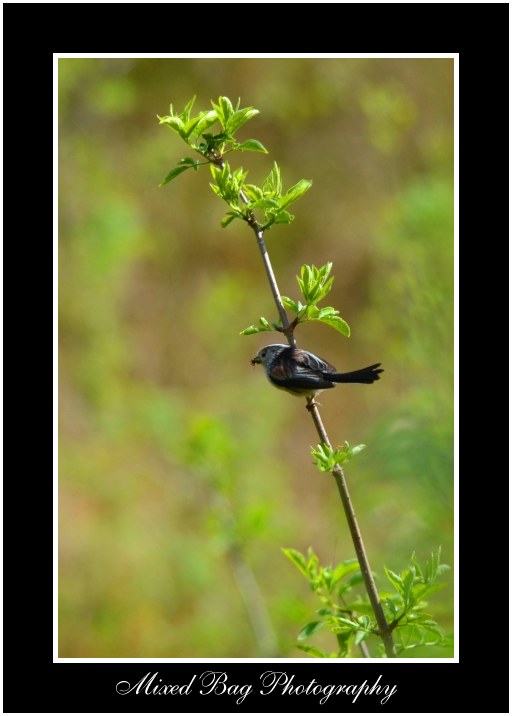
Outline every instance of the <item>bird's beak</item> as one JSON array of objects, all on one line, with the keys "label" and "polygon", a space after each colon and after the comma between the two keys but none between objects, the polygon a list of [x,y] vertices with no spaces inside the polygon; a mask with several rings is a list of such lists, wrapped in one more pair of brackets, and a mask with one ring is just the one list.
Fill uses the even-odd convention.
[{"label": "bird's beak", "polygon": [[261,359],[259,355],[257,355],[250,361],[253,366],[256,364],[260,364],[261,363]]}]

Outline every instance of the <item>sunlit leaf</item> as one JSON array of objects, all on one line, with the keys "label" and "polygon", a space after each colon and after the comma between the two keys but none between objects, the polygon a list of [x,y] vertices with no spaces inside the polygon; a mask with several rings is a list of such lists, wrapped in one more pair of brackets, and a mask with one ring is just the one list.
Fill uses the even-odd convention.
[{"label": "sunlit leaf", "polygon": [[298,640],[303,640],[310,637],[313,634],[318,631],[325,626],[325,622],[321,621],[315,621],[317,622],[312,622],[308,624],[300,631],[298,636]]},{"label": "sunlit leaf", "polygon": [[187,166],[179,166],[172,169],[160,183],[159,186],[161,187],[168,183],[185,171],[190,168],[191,164]]},{"label": "sunlit leaf", "polygon": [[253,139],[248,139],[241,143],[236,146],[236,149],[242,151],[253,151],[268,154],[268,150],[264,146],[262,143],[257,140]]},{"label": "sunlit leaf", "polygon": [[350,328],[346,322],[339,316],[329,315],[319,319],[317,319],[330,326],[344,335],[348,337],[350,336]]}]

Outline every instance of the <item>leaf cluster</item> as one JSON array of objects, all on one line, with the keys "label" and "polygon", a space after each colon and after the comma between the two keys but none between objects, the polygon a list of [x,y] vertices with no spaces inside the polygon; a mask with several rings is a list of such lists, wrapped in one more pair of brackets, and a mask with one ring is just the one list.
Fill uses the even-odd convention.
[{"label": "leaf cluster", "polygon": [[433,552],[423,569],[413,553],[408,567],[399,574],[385,567],[384,570],[387,578],[395,590],[392,594],[382,593],[381,597],[385,612],[398,637],[397,653],[420,646],[446,645],[450,641],[436,622],[424,611],[427,605],[426,598],[445,586],[437,581],[451,567],[441,563],[441,547],[437,552]]},{"label": "leaf cluster", "polygon": [[[190,114],[196,98],[194,95],[181,113],[175,112],[171,103],[169,114],[161,117],[157,115],[160,123],[167,126],[180,136],[190,148],[198,153],[209,162],[219,162],[227,151],[253,151],[267,153],[266,149],[258,140],[249,139],[239,143],[235,137],[236,131],[257,114],[258,110],[251,107],[240,108],[240,98],[235,108],[227,97],[219,97],[217,104],[211,101],[212,109],[200,112],[194,117]],[[170,171],[162,181],[160,186],[165,185],[187,169],[192,168],[196,170],[201,161],[187,157],[180,160],[177,166]],[[221,130],[215,133],[207,132],[217,122]]]},{"label": "leaf cluster", "polygon": [[362,444],[351,447],[346,440],[344,446],[335,448],[330,447],[324,443],[318,444],[316,448],[311,448],[311,454],[318,469],[322,472],[332,472],[335,466],[342,466],[351,460],[366,448],[366,445]]},{"label": "leaf cluster", "polygon": [[[211,168],[216,184],[211,184],[213,191],[227,202],[231,209],[222,220],[221,224],[224,228],[237,218],[247,221],[253,222],[254,210],[260,210],[263,215],[263,222],[257,226],[262,231],[268,230],[273,224],[290,224],[295,217],[285,209],[292,203],[302,196],[312,185],[311,181],[303,179],[298,182],[283,194],[280,170],[276,162],[261,187],[253,184],[245,184],[244,181],[247,174],[239,170],[244,179],[236,183],[237,193],[236,198],[232,188],[236,182],[230,181],[225,170],[230,174],[229,166],[226,161],[222,169],[213,163]],[[235,171],[231,176],[235,177]]]},{"label": "leaf cluster", "polygon": [[[332,262],[328,262],[319,268],[313,265],[302,265],[301,274],[297,279],[304,303],[300,300],[295,301],[286,296],[281,296],[282,304],[296,314],[293,320],[294,326],[307,321],[319,321],[333,328],[346,336],[350,336],[350,328],[344,319],[339,315],[339,311],[332,307],[324,307],[320,308],[317,304],[324,299],[331,289],[335,278],[330,275],[332,268]],[[242,331],[240,335],[249,335],[266,331],[281,330],[276,324],[271,324],[267,319],[262,317],[257,325],[252,325]]]},{"label": "leaf cluster", "polygon": [[361,602],[358,615],[345,600],[354,587],[362,582],[362,577],[357,559],[344,560],[334,567],[320,565],[318,557],[310,547],[306,556],[294,549],[282,549],[283,553],[287,556],[309,582],[311,588],[323,606],[315,613],[321,618],[304,625],[298,636],[298,641],[303,642],[319,630],[326,628],[337,636],[338,652],[329,653],[315,646],[299,643],[298,648],[312,656],[323,658],[336,658],[349,656],[352,647],[359,644],[372,633],[371,607]]},{"label": "leaf cluster", "polygon": [[[214,192],[226,201],[230,208],[220,224],[225,228],[236,218],[255,224],[254,210],[262,211],[263,220],[257,227],[262,231],[267,230],[274,224],[289,224],[295,217],[286,209],[312,186],[312,181],[302,179],[283,194],[280,170],[276,163],[260,187],[254,184],[245,184],[246,173],[240,168],[232,172],[224,158],[227,153],[234,151],[252,151],[268,153],[262,143],[255,139],[248,139],[238,143],[235,133],[260,111],[251,107],[240,108],[240,99],[235,108],[228,97],[219,97],[218,102],[211,102],[212,108],[191,118],[191,111],[196,97],[192,97],[181,113],[175,113],[171,104],[169,115],[158,117],[160,124],[166,125],[181,137],[188,146],[204,158],[205,162],[189,157],[182,158],[160,183],[161,187],[192,167],[196,172],[200,164],[210,163],[214,182],[210,184]],[[215,133],[206,132],[216,124],[220,130]]]},{"label": "leaf cluster", "polygon": [[[354,648],[373,635],[380,634],[368,597],[352,596],[353,589],[363,581],[357,559],[345,560],[334,567],[320,565],[318,557],[310,547],[306,556],[294,549],[282,549],[284,553],[308,581],[312,590],[323,606],[315,612],[319,618],[305,625],[298,634],[298,641],[303,642],[321,629],[328,629],[337,638],[338,652],[329,653],[313,645],[299,643],[298,648],[313,656],[321,658],[342,658],[350,656]],[[386,617],[395,637],[398,654],[420,646],[450,646],[451,640],[425,610],[427,603],[424,598],[442,587],[436,580],[450,567],[440,563],[440,547],[437,553],[433,553],[423,570],[413,554],[407,568],[399,575],[385,568],[386,576],[394,588],[393,592],[380,592],[380,597],[385,609]]]}]

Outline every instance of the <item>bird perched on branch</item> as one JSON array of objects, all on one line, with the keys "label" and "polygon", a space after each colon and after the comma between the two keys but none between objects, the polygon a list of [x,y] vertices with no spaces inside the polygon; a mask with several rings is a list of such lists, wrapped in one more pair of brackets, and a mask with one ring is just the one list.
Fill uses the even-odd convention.
[{"label": "bird perched on branch", "polygon": [[383,370],[378,363],[352,372],[340,373],[329,363],[310,352],[284,344],[270,344],[260,350],[256,356],[251,360],[252,365],[262,364],[269,380],[275,387],[285,390],[297,396],[313,397],[322,390],[335,387],[335,383],[359,383],[370,384],[378,380]]}]

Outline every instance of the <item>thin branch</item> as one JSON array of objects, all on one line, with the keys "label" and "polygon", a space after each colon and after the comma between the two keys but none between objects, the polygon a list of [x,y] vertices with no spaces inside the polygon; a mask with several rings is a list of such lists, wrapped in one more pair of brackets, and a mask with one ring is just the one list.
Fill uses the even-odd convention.
[{"label": "thin branch", "polygon": [[242,598],[258,645],[258,649],[261,656],[267,658],[277,657],[279,653],[277,641],[265,604],[260,588],[253,572],[244,555],[240,544],[231,544],[228,554],[231,567],[240,593]]},{"label": "thin branch", "polygon": [[[281,300],[281,296],[267,250],[263,236],[263,230],[257,221],[254,213],[250,210],[248,214],[247,222],[254,232],[260,251],[271,290],[282,325],[282,331],[291,346],[296,348],[296,341],[293,331],[294,326],[290,325],[285,309]],[[240,191],[240,198],[245,205],[249,205],[250,201],[243,191]],[[221,158],[211,163],[213,163],[221,169],[225,166]]]},{"label": "thin branch", "polygon": [[242,543],[236,535],[236,520],[231,502],[225,496],[218,492],[210,485],[212,503],[216,510],[223,532],[227,538],[226,553],[227,560],[238,589],[249,619],[260,656],[268,658],[277,657],[279,653],[278,643],[265,602],[256,578],[244,552]]},{"label": "thin branch", "polygon": [[[338,487],[348,525],[365,585],[377,622],[387,656],[391,658],[397,656],[390,627],[387,623],[370,566],[343,471],[340,466],[336,466],[332,472]],[[291,346],[297,346],[292,327],[288,319],[283,305],[275,276],[266,247],[262,229],[258,223],[252,211],[249,211],[247,222],[254,231],[263,260],[265,269],[272,293],[282,324],[283,332]],[[318,407],[313,398],[306,398],[307,408],[311,415],[321,441],[331,448],[331,444],[318,411]],[[244,204],[249,205],[249,200],[242,191],[239,196]],[[221,168],[225,165],[221,159],[214,162]]]},{"label": "thin branch", "polygon": [[[342,466],[336,465],[332,472],[339,491],[352,539],[363,578],[376,619],[387,656],[391,658],[396,656],[396,649],[391,634],[392,630],[385,617],[371,569],[351,499]],[[313,398],[307,398],[307,408],[311,414],[321,441],[329,447],[332,447],[321,418],[318,407]]]},{"label": "thin branch", "polygon": [[363,640],[359,645],[362,655],[365,658],[370,658],[370,654],[368,650],[368,648],[365,642]]}]

